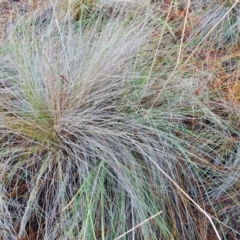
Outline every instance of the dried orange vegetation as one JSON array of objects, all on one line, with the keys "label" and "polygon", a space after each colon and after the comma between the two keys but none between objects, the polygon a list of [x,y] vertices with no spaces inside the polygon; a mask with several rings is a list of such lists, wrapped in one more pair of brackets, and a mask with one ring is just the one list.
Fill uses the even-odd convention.
[{"label": "dried orange vegetation", "polygon": [[[192,72],[199,73],[203,72],[212,76],[208,78],[199,75],[200,86],[196,88],[195,94],[198,95],[207,88],[214,94],[219,94],[230,104],[232,104],[237,107],[240,107],[240,80],[239,76],[240,72],[240,43],[231,44],[231,41],[227,44],[222,44],[222,48],[217,48],[208,43],[200,45],[197,49],[186,47],[191,41],[190,36],[198,24],[199,21],[203,16],[192,11],[191,6],[188,10],[187,5],[179,4],[174,5],[171,0],[164,1],[160,1],[156,5],[159,11],[163,12],[169,24],[174,25],[174,30],[172,33],[171,40],[180,41],[183,35],[183,45],[181,63],[183,63],[182,70],[191,74]],[[155,32],[154,39],[158,39],[161,34],[160,30]],[[161,58],[161,52],[158,59],[159,61]]]},{"label": "dried orange vegetation", "polygon": [[[240,107],[240,85],[239,66],[240,48],[240,44],[238,43],[230,47],[224,47],[220,49],[213,49],[203,48],[196,52],[192,60],[192,62],[199,71],[203,71],[208,73],[212,76],[208,80],[208,84],[210,88],[209,90],[213,92],[221,95],[226,101],[239,107]],[[197,93],[202,89],[197,89],[196,93]]]}]

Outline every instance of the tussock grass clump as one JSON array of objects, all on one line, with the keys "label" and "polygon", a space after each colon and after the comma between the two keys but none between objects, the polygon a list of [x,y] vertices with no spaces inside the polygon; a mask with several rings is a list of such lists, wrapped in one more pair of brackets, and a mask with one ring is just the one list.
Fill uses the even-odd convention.
[{"label": "tussock grass clump", "polygon": [[[155,5],[144,5],[126,13],[126,8],[117,6],[117,14],[112,15],[104,8],[91,15],[82,15],[76,23],[68,15],[60,21],[54,11],[51,20],[41,28],[36,23],[38,13],[19,22],[11,30],[5,45],[0,51],[0,237],[4,239],[178,239],[233,239],[239,237],[239,134],[235,119],[230,118],[234,108],[223,95],[214,93],[212,85],[215,79],[206,66],[196,64],[196,53],[204,47],[194,41],[202,35],[190,29],[196,22],[190,23],[187,36],[185,17],[180,17],[178,22],[172,21],[171,14],[176,14],[175,5],[164,6],[170,11],[158,13]],[[212,80],[206,83],[205,79]]]}]

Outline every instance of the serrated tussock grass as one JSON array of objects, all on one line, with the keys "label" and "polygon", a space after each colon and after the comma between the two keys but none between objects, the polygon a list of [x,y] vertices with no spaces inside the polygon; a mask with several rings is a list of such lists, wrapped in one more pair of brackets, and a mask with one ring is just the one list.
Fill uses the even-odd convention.
[{"label": "serrated tussock grass", "polygon": [[[227,87],[216,77],[220,70],[219,61],[210,60],[204,46],[210,47],[208,37],[219,44],[211,44],[211,51],[219,53],[219,46],[229,44],[236,54],[236,38],[222,41],[210,33],[214,30],[221,32],[215,22],[200,30],[199,20],[203,21],[198,11],[193,18],[188,4],[184,15],[179,16],[178,21],[173,17],[181,10],[173,2],[163,6],[146,4],[127,11],[123,5],[110,12],[108,8],[98,8],[94,14],[83,13],[77,23],[68,17],[59,19],[53,8],[47,24],[39,25],[39,11],[17,23],[10,31],[8,37],[0,51],[0,235],[1,239],[138,239],[235,239],[239,237],[239,157],[238,108],[223,90]],[[220,21],[225,21],[222,11],[231,11],[231,6],[219,9]]]}]

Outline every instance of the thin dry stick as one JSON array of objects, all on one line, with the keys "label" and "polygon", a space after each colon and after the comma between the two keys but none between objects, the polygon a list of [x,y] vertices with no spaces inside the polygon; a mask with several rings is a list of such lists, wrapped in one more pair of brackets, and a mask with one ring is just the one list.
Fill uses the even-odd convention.
[{"label": "thin dry stick", "polygon": [[215,232],[218,239],[219,240],[221,240],[221,238],[218,232],[214,223],[213,224],[212,216],[210,215],[195,202],[187,193],[183,190],[182,189],[173,179],[172,181],[172,178],[161,169],[152,159],[148,156],[150,160],[163,174],[167,179],[169,179],[172,184],[181,192],[182,192],[182,194],[194,204],[200,212],[201,212],[207,217],[211,224]]},{"label": "thin dry stick", "polygon": [[162,28],[160,37],[159,38],[158,43],[154,56],[151,66],[148,76],[147,83],[150,81],[151,76],[153,69],[154,66],[157,58],[158,56],[158,51],[160,47],[160,45],[162,41],[165,30],[167,26],[168,21],[169,19],[173,4],[173,2],[171,2],[171,4],[168,10],[167,16],[165,21],[164,22],[163,28]]},{"label": "thin dry stick", "polygon": [[[171,11],[173,4],[173,2],[171,2],[171,4],[168,10],[167,16],[165,21],[164,22],[163,28],[162,28],[160,37],[159,38],[157,47],[155,53],[154,52],[154,57],[152,61],[151,67],[149,71],[148,76],[146,83],[147,86],[149,82],[151,77],[154,66],[158,55],[158,51],[160,47],[160,43],[161,44],[164,33],[167,26],[167,23],[170,16]],[[138,103],[138,107],[139,106],[141,102],[144,95],[143,93],[142,96]],[[145,90],[146,92],[146,89]]]},{"label": "thin dry stick", "polygon": [[191,53],[189,56],[181,66],[180,69],[177,70],[179,70],[183,68],[188,62],[195,53],[200,45],[206,40],[206,39],[213,31],[221,22],[231,11],[237,4],[238,2],[239,4],[239,0],[236,0],[236,1],[229,9],[219,20],[217,24],[213,26],[205,36],[199,43],[196,47]]},{"label": "thin dry stick", "polygon": [[139,227],[150,220],[154,218],[163,212],[161,211],[156,214],[145,220],[131,229],[121,235],[115,239],[113,240],[118,240],[125,236],[127,234]]},{"label": "thin dry stick", "polygon": [[177,70],[178,66],[179,66],[181,54],[183,46],[184,37],[186,29],[187,21],[188,16],[191,3],[191,0],[188,0],[187,6],[186,13],[184,21],[183,29],[181,39],[178,55],[177,61],[175,66],[171,74],[170,75],[162,88],[153,102],[149,110],[150,112],[151,110],[155,104],[157,100],[169,82],[170,80]]},{"label": "thin dry stick", "polygon": [[183,30],[182,32],[180,45],[178,55],[177,61],[174,71],[177,68],[180,63],[181,53],[182,51],[184,38],[187,24],[188,16],[191,3],[191,1],[189,0],[187,4],[186,13],[184,21]]}]

